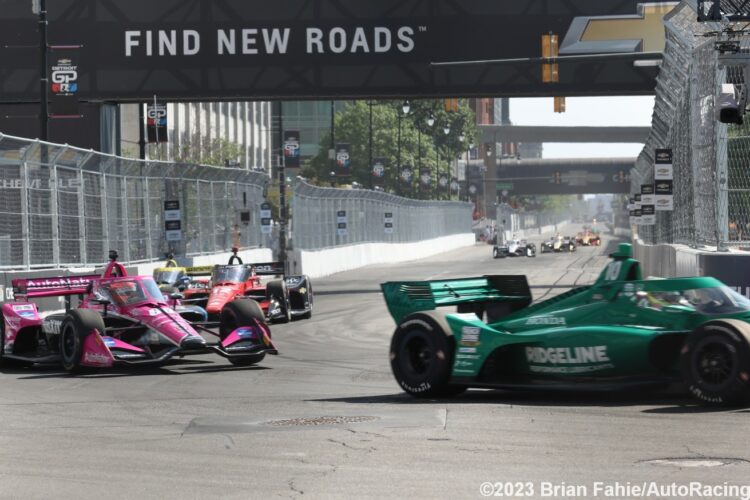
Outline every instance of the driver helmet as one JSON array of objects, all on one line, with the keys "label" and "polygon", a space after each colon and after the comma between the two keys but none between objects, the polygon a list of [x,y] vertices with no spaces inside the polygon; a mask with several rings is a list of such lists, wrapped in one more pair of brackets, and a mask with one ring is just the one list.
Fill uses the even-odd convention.
[{"label": "driver helmet", "polygon": [[122,302],[126,302],[137,296],[137,287],[135,282],[131,281],[124,281],[120,282],[115,282],[110,285],[110,287],[113,297],[119,298]]}]

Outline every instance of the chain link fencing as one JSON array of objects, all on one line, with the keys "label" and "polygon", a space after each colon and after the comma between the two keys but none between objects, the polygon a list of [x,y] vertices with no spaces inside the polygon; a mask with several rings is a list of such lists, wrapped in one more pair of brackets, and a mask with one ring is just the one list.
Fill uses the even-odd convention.
[{"label": "chain link fencing", "polygon": [[[265,174],[237,169],[127,159],[76,148],[8,136],[0,134],[0,269],[19,269],[103,265],[110,250],[118,250],[122,262],[133,263],[160,260],[168,250],[188,256],[228,251],[233,246],[244,248],[262,246],[259,212],[265,186],[269,179]],[[179,201],[181,216],[181,240],[173,242],[166,241],[164,203],[167,199]],[[242,221],[241,212],[248,212],[249,219]]]},{"label": "chain link fencing", "polygon": [[405,243],[421,241],[457,234],[471,233],[473,204],[453,201],[423,201],[404,198],[382,192],[356,189],[338,189],[313,186],[299,180],[294,187],[292,202],[292,246],[297,249],[318,250],[339,246],[363,243]]},{"label": "chain link fencing", "polygon": [[[725,67],[714,45],[715,36],[704,36],[718,27],[709,23],[696,23],[696,11],[687,2],[683,2],[665,18],[666,46],[660,73],[657,80],[656,97],[651,132],[631,174],[632,193],[640,193],[641,185],[654,183],[654,158],[656,148],[671,148],[673,152],[674,184],[674,211],[656,211],[656,225],[639,225],[638,236],[648,244],[668,243],[723,248],[750,242],[750,174],[747,167],[750,162],[750,128],[724,125],[718,121],[719,91],[722,83],[742,83],[742,72],[736,67]],[[743,52],[748,52],[747,40],[742,39]]]}]

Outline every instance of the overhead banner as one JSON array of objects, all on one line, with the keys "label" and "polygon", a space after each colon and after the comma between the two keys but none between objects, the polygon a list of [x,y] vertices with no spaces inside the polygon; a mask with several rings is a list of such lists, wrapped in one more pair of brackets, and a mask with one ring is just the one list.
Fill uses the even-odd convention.
[{"label": "overhead banner", "polygon": [[336,144],[335,156],[336,174],[337,177],[349,177],[351,174],[351,167],[350,144],[346,143]]},{"label": "overhead banner", "polygon": [[[597,159],[583,159],[577,164],[563,166],[557,163],[542,159],[537,160],[533,159],[526,160],[520,165],[503,164],[497,167],[496,182],[505,186],[510,195],[557,195],[586,194],[626,194],[630,192],[630,171],[635,165],[634,160],[620,159]],[[467,171],[467,175],[472,180],[473,165]],[[535,175],[528,175],[531,171]]]},{"label": "overhead banner", "polygon": [[372,180],[373,186],[383,187],[385,183],[386,159],[384,158],[376,158],[373,160],[372,171]]},{"label": "overhead banner", "polygon": [[[376,96],[402,98],[406,96],[425,97],[512,96],[653,95],[658,66],[634,63],[638,53],[664,50],[664,30],[660,21],[678,2],[575,0],[520,1],[516,0],[320,0],[305,2],[297,0],[134,0],[111,2],[92,0],[56,0],[48,4],[49,40],[80,43],[86,71],[81,75],[82,101],[144,102],[155,94],[168,101],[365,98]],[[559,83],[543,84],[539,62],[466,66],[435,66],[442,62],[541,57],[540,38],[550,32],[560,36],[559,55],[608,54],[634,54],[632,58],[559,63]],[[37,59],[24,49],[4,49],[0,85],[0,102],[30,102],[39,98],[35,77]],[[38,46],[37,21],[27,0],[4,1],[0,30],[0,47]]]},{"label": "overhead banner", "polygon": [[168,126],[167,117],[167,107],[166,103],[160,102],[152,103],[147,104],[146,116],[147,124],[147,139],[149,143],[164,143],[168,142],[168,135],[167,130]]},{"label": "overhead banner", "polygon": [[79,49],[63,49],[51,48],[49,54],[49,63],[48,74],[50,85],[50,96],[51,104],[49,113],[51,117],[80,117],[79,106]]},{"label": "overhead banner", "polygon": [[284,159],[286,168],[300,168],[300,132],[297,130],[286,130],[284,133]]}]

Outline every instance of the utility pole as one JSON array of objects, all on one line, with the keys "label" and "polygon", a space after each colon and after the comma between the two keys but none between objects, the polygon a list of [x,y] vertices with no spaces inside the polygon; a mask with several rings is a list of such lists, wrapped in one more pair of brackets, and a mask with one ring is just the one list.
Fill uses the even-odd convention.
[{"label": "utility pole", "polygon": [[279,122],[279,161],[278,168],[279,190],[280,195],[279,198],[279,254],[278,258],[283,264],[286,273],[287,270],[287,219],[288,217],[286,199],[286,177],[285,168],[284,145],[283,118],[283,105],[281,101],[278,102]]},{"label": "utility pole", "polygon": [[47,73],[48,65],[47,19],[46,0],[39,0],[39,10],[38,23],[40,38],[40,45],[39,49],[40,55],[39,63],[40,79],[40,139],[44,141],[48,141],[48,122],[49,118],[48,105],[48,93],[49,85]]}]

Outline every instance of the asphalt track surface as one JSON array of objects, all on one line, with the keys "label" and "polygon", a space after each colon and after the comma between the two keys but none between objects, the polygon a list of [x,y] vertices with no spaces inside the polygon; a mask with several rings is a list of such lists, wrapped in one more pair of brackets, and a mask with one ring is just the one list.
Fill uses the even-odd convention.
[{"label": "asphalt track surface", "polygon": [[[750,484],[749,410],[707,410],[680,393],[579,394],[561,393],[516,393],[475,389],[453,399],[418,401],[402,393],[389,372],[388,349],[393,325],[377,285],[384,280],[447,278],[495,273],[527,273],[535,298],[548,297],[596,278],[615,242],[606,236],[603,248],[580,248],[577,253],[493,260],[490,246],[483,245],[450,252],[429,259],[390,266],[375,266],[315,281],[314,318],[272,328],[281,353],[252,368],[234,368],[221,357],[208,355],[174,362],[160,369],[121,369],[75,378],[51,367],[0,371],[0,498],[180,498],[340,498],[345,499],[376,498],[447,499],[480,498],[481,483],[531,482],[510,495],[491,484],[484,493],[501,492],[505,498],[606,498],[606,492],[594,492],[594,482],[636,484],[653,481],[661,485],[700,482],[705,485]],[[587,487],[585,495],[573,496],[569,490],[543,491],[544,484]],[[663,459],[686,462],[650,462]]]}]

